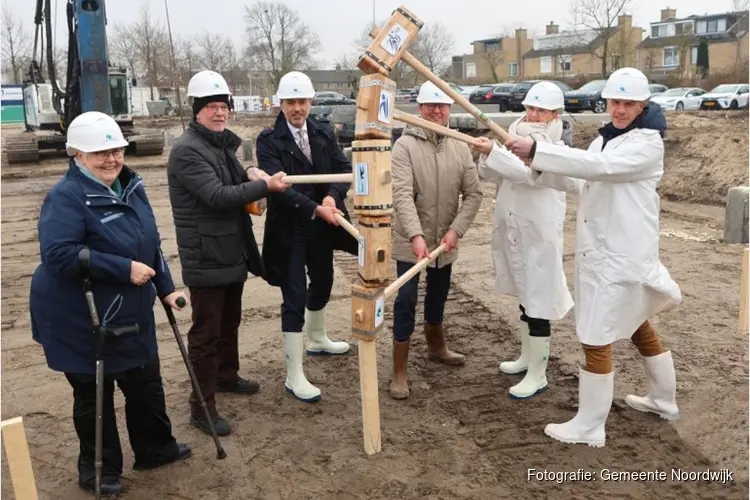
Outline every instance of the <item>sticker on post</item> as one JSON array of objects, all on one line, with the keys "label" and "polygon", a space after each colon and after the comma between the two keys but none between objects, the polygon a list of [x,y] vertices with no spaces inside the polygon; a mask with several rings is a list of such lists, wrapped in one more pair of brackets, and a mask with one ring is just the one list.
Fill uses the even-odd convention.
[{"label": "sticker on post", "polygon": [[360,236],[358,242],[358,266],[362,269],[365,265],[365,240],[363,236]]},{"label": "sticker on post", "polygon": [[384,299],[382,295],[381,297],[377,299],[375,306],[375,310],[374,327],[377,328],[383,323],[384,317]]},{"label": "sticker on post", "polygon": [[356,195],[361,195],[366,196],[369,194],[368,175],[368,167],[367,163],[357,163],[355,167],[355,191]]},{"label": "sticker on post", "polygon": [[390,124],[391,122],[392,108],[394,99],[392,93],[386,90],[382,90],[380,96],[380,101],[378,111],[378,121],[383,123]]},{"label": "sticker on post", "polygon": [[409,36],[409,32],[402,26],[397,24],[391,28],[383,39],[380,44],[381,47],[392,56],[394,56],[407,40]]}]

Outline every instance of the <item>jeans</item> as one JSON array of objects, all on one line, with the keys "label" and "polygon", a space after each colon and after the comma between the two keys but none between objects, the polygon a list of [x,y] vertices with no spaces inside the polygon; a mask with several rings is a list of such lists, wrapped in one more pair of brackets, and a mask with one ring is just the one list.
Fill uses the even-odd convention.
[{"label": "jeans", "polygon": [[[445,306],[450,287],[452,264],[441,268],[427,267],[426,272],[426,293],[424,303],[424,322],[431,325],[442,325]],[[418,297],[418,288],[421,273],[415,276],[400,288],[394,304],[394,322],[393,329],[395,341],[403,342],[409,340],[415,328],[415,315]],[[397,260],[397,275],[401,276],[409,270],[414,264]]]}]

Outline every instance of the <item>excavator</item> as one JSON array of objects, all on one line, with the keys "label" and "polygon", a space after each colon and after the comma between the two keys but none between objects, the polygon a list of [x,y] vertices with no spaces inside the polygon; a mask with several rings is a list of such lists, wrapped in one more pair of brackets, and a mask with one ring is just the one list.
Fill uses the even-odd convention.
[{"label": "excavator", "polygon": [[[68,0],[66,7],[68,35],[68,46],[66,76],[64,88],[60,88],[54,56],[51,0],[37,0],[35,16],[35,37],[31,64],[23,82],[23,95],[25,115],[25,132],[14,135],[6,134],[4,145],[8,163],[26,163],[39,161],[41,150],[65,150],[67,126],[82,112],[98,111],[112,116],[120,126],[129,145],[125,153],[140,156],[162,155],[164,149],[164,137],[160,131],[139,131],[134,128],[132,109],[132,78],[126,67],[112,64],[109,57],[106,30],[105,0]],[[42,67],[46,58],[48,81],[42,76]]]}]

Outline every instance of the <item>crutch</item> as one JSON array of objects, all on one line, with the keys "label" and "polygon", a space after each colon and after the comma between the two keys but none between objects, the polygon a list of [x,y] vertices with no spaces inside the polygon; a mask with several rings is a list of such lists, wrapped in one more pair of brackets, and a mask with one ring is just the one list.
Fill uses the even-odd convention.
[{"label": "crutch", "polygon": [[[198,396],[202,408],[211,432],[216,449],[217,455],[217,459],[224,459],[227,455],[220,442],[202,392],[198,384],[192,365],[189,360],[188,354],[186,349],[173,312],[171,306],[162,300],[162,304],[164,308],[178,345],[190,377],[193,389]],[[177,305],[181,308],[187,304],[181,296],[177,301]]]},{"label": "crutch", "polygon": [[84,247],[79,251],[78,258],[77,271],[78,277],[82,279],[84,291],[89,311],[91,317],[96,344],[96,402],[95,425],[95,500],[101,500],[102,451],[103,427],[103,395],[104,373],[104,353],[106,337],[110,334],[116,336],[127,334],[138,333],[138,324],[109,329],[106,324],[107,317],[105,313],[105,325],[100,324],[93,293],[93,288],[90,276],[90,251],[88,247]]}]

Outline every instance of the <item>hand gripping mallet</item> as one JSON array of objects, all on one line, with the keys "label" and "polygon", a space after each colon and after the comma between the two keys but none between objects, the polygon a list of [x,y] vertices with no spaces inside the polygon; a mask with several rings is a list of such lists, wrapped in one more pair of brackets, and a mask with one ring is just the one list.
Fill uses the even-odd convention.
[{"label": "hand gripping mallet", "polygon": [[125,334],[138,333],[138,324],[127,326],[109,328],[106,324],[107,318],[105,313],[105,325],[100,323],[93,292],[93,286],[90,276],[90,251],[89,247],[82,247],[78,254],[77,276],[82,279],[83,289],[92,323],[96,346],[96,357],[95,380],[96,385],[95,416],[95,456],[94,460],[95,476],[94,492],[96,500],[101,500],[102,457],[103,439],[103,397],[104,375],[104,359],[106,339],[107,335],[119,336]]},{"label": "hand gripping mallet", "polygon": [[[169,321],[186,367],[190,377],[193,389],[198,396],[205,417],[209,426],[216,449],[218,460],[224,459],[227,455],[220,442],[202,392],[199,386],[183,340],[178,328],[176,319],[171,307],[166,302],[161,301]],[[187,301],[181,297],[177,299],[176,304],[181,308],[185,306]]]}]

